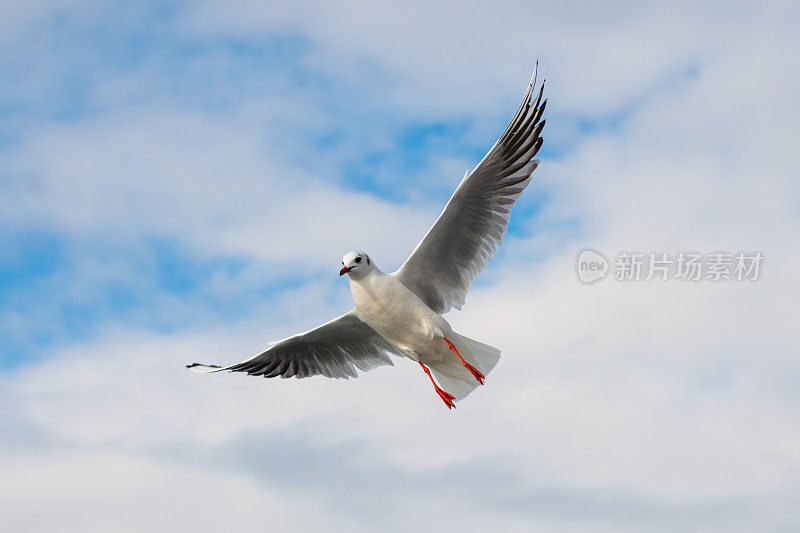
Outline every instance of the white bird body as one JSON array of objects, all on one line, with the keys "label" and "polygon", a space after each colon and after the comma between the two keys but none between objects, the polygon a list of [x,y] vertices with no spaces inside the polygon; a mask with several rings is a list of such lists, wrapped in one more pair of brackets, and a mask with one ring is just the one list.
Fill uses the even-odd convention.
[{"label": "white bird body", "polygon": [[441,338],[452,332],[450,326],[444,318],[432,310],[415,294],[393,275],[385,273],[374,267],[367,274],[359,278],[350,276],[350,286],[356,313],[364,322],[386,339],[403,351],[411,360],[426,362],[442,347],[449,352],[447,346]]},{"label": "white bird body", "polygon": [[401,281],[396,273],[383,273],[365,252],[351,252],[342,259],[343,269],[348,275],[356,316],[407,357],[431,368],[438,380],[456,401],[462,399],[478,386],[478,382],[473,374],[456,358],[447,341],[452,342],[459,356],[485,376],[496,364],[500,354],[499,350],[455,333],[445,318],[433,310]]},{"label": "white bird body", "polygon": [[437,221],[401,267],[394,273],[383,273],[365,252],[350,252],[343,257],[340,275],[348,274],[355,309],[314,329],[271,344],[267,350],[240,363],[224,367],[194,363],[186,366],[201,372],[233,371],[268,377],[306,377],[320,374],[329,377],[357,377],[356,369],[367,370],[392,363],[388,355],[406,357],[419,363],[432,382],[437,393],[449,408],[476,388],[499,360],[500,350],[454,332],[442,315],[454,307],[460,309],[470,287],[502,241],[513,205],[530,182],[539,160],[534,158],[542,143],[541,132],[545,122],[542,117],[546,101],[542,101],[543,86],[534,102],[532,96],[535,80],[535,71],[523,101],[506,130],[475,169],[463,179]]}]

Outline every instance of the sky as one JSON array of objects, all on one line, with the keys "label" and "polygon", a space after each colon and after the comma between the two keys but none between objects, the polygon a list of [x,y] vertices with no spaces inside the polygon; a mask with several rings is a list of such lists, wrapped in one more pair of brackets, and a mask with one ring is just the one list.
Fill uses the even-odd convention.
[{"label": "sky", "polygon": [[[800,362],[797,345],[800,244],[800,181],[797,170],[800,8],[793,2],[293,2],[208,1],[142,2],[5,0],[0,21],[0,477],[0,514],[10,531],[210,531],[266,528],[277,531],[480,530],[535,531],[796,531],[800,526]],[[513,212],[505,242],[473,288],[463,309],[446,315],[455,330],[503,350],[486,384],[448,412],[415,364],[403,359],[350,380],[263,380],[238,374],[202,376],[184,370],[189,362],[234,363],[262,350],[271,341],[308,329],[352,308],[347,282],[338,276],[341,255],[364,249],[385,272],[397,269],[435,219],[466,170],[474,168],[513,116],[537,58],[548,102],[540,167]],[[629,253],[760,252],[764,258],[756,281],[615,280],[613,259]],[[575,258],[588,247],[613,261],[608,278],[587,286],[578,279]]]}]

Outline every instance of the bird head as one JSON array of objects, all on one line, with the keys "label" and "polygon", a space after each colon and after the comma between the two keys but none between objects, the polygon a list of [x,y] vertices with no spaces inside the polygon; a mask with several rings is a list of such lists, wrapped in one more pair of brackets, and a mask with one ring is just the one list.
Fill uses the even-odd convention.
[{"label": "bird head", "polygon": [[339,274],[342,275],[347,274],[354,279],[359,279],[366,275],[375,267],[374,264],[366,253],[359,251],[353,251],[345,255],[342,259],[342,267]]}]

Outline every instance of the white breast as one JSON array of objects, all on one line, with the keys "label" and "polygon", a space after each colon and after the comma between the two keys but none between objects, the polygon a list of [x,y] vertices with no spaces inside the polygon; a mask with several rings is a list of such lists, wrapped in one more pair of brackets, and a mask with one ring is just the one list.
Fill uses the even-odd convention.
[{"label": "white breast", "polygon": [[360,318],[387,340],[407,352],[425,353],[430,350],[434,339],[440,340],[450,330],[449,325],[443,318],[433,311],[401,282],[391,275],[379,271],[375,271],[359,280],[350,280],[351,290],[356,310]]}]

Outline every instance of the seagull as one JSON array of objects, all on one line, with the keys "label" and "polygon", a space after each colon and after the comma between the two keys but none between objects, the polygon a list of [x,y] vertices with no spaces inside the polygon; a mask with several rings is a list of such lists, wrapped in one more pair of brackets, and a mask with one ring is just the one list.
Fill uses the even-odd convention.
[{"label": "seagull", "polygon": [[266,350],[242,362],[228,366],[192,363],[186,367],[204,373],[228,371],[266,377],[301,378],[318,375],[334,378],[358,377],[357,370],[367,371],[382,365],[393,365],[390,356],[404,357],[418,363],[433,385],[434,390],[449,409],[480,385],[499,360],[500,350],[455,332],[442,315],[453,308],[462,309],[470,287],[502,242],[512,207],[530,182],[540,160],[534,158],[542,144],[541,133],[546,121],[542,118],[546,103],[543,99],[544,81],[533,99],[537,68],[535,68],[526,92],[514,116],[498,140],[472,172],[466,174],[434,224],[401,267],[391,274],[381,271],[372,257],[362,251],[349,252],[343,257],[339,276],[348,275],[354,309],[316,328],[270,344]]}]

